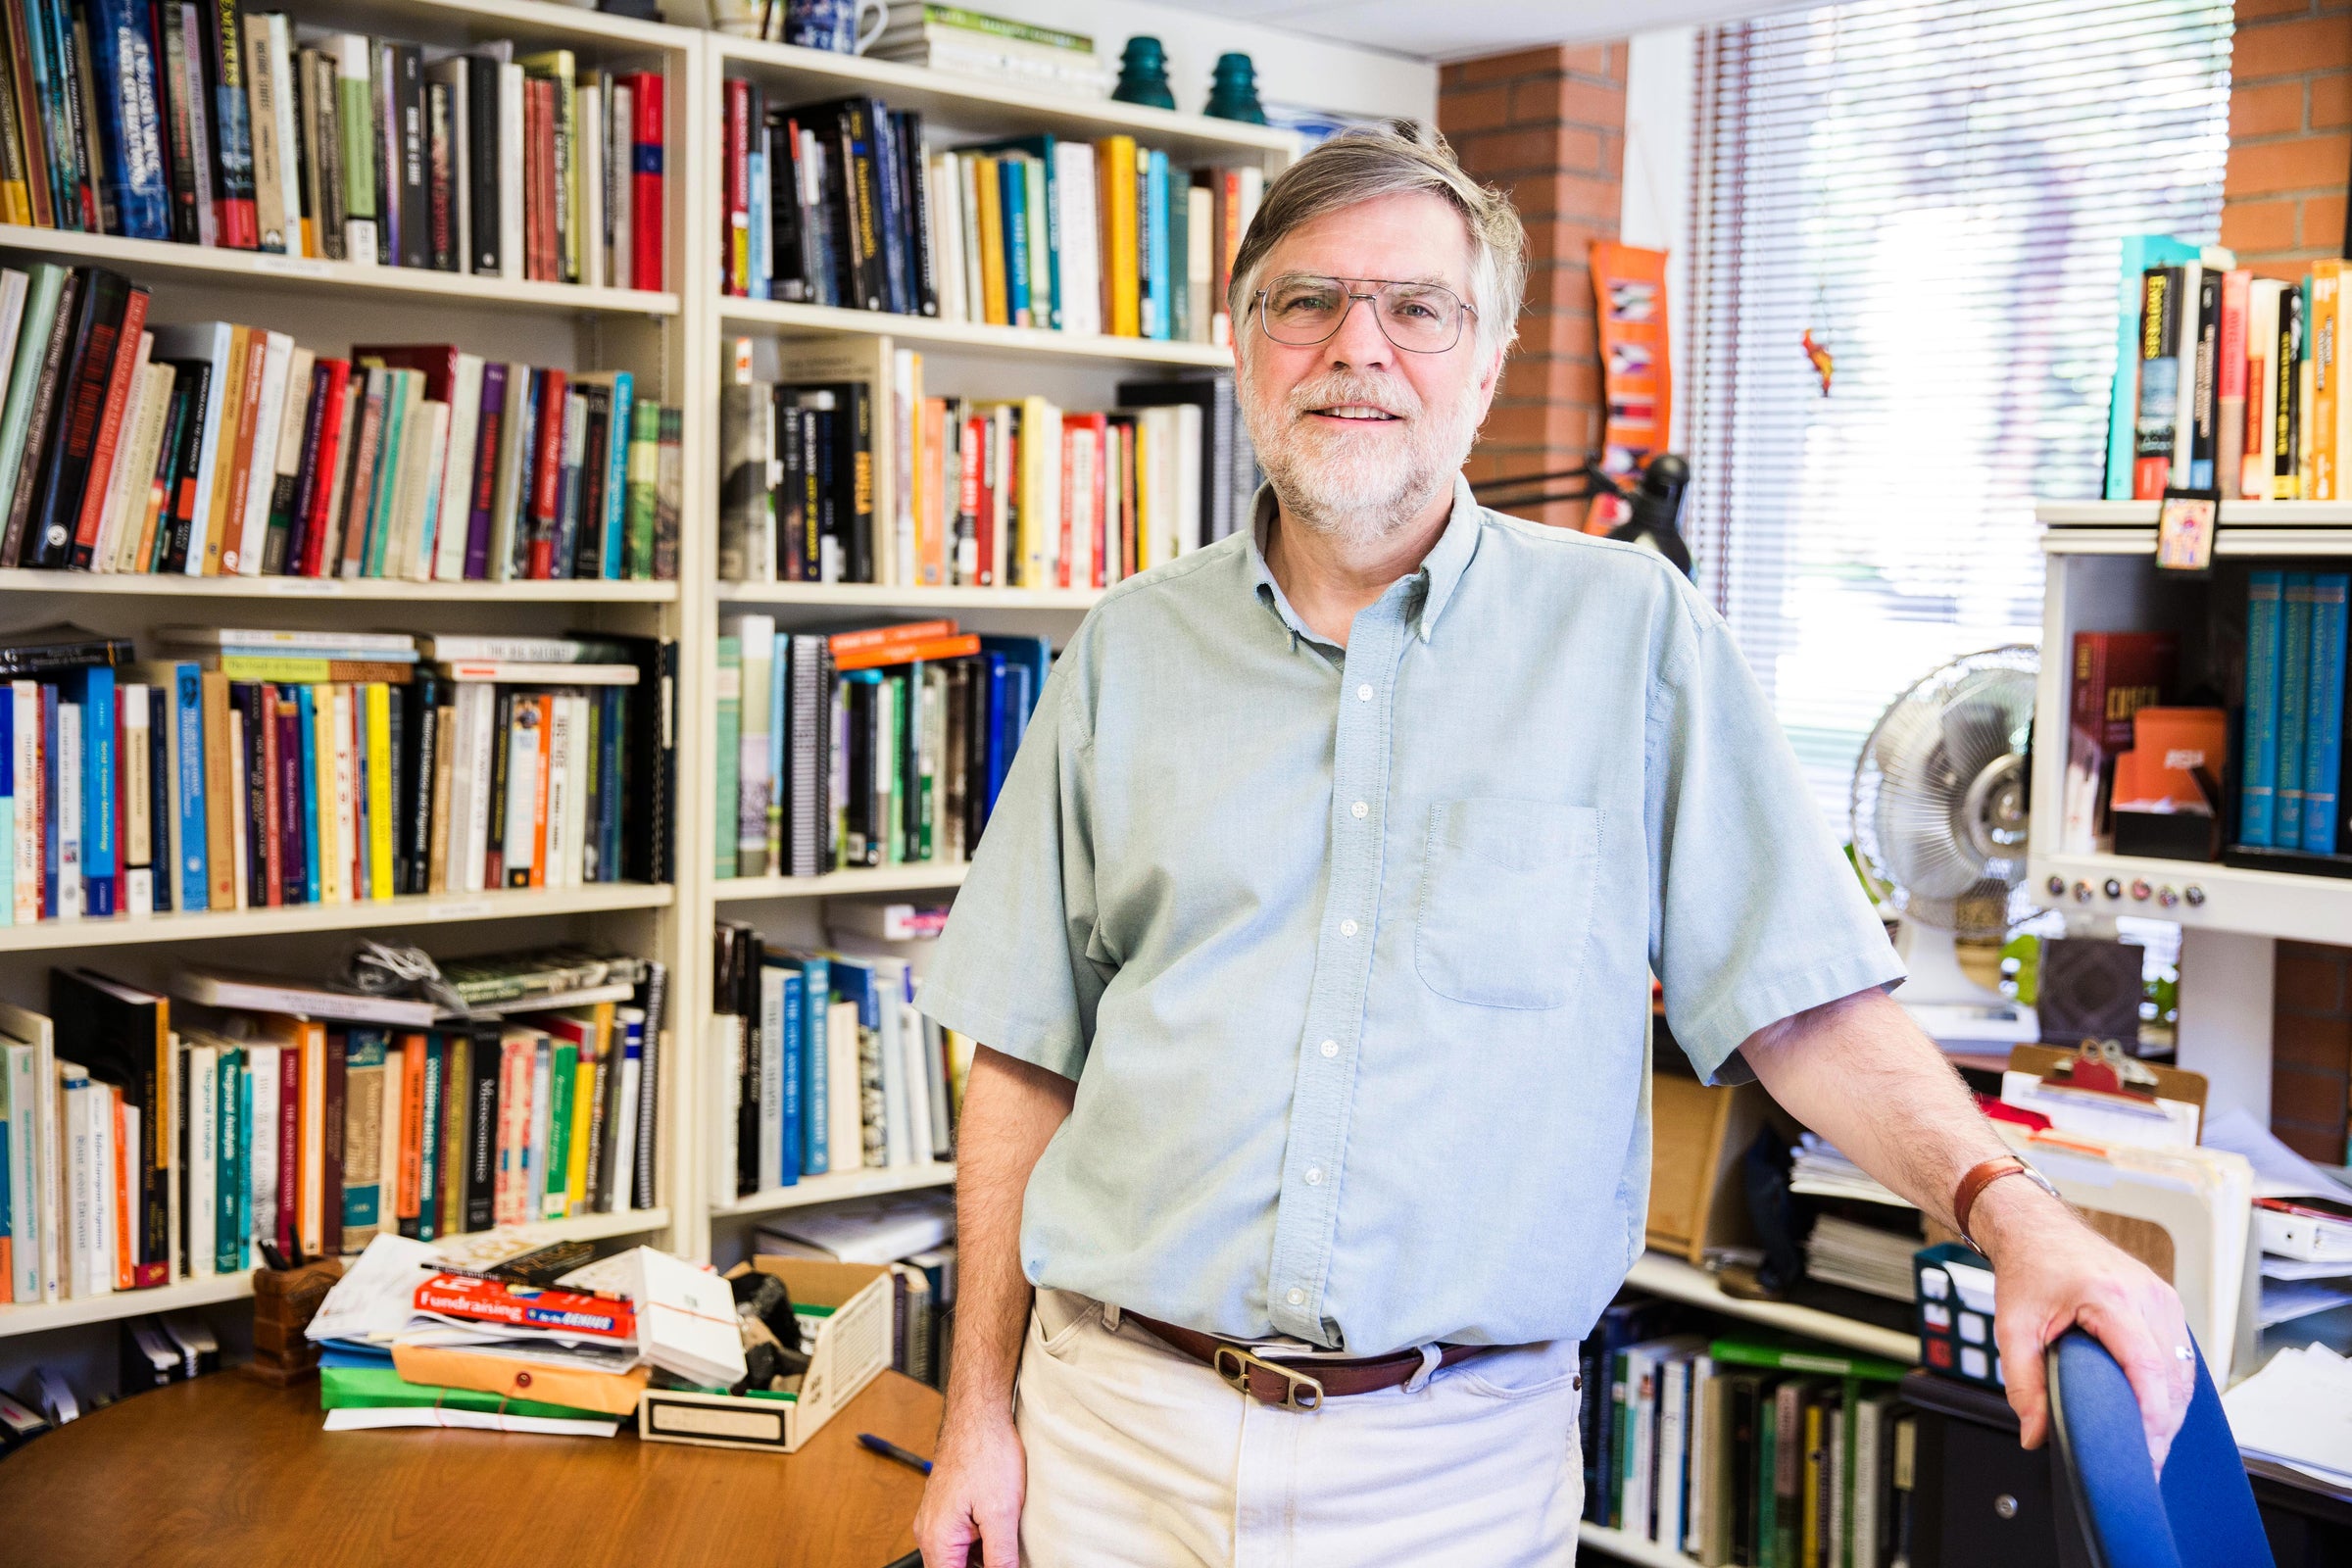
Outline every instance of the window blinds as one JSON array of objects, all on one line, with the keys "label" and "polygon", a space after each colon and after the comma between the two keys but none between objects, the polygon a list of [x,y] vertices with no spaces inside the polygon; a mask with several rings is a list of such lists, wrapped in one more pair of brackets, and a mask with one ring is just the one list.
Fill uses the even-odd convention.
[{"label": "window blinds", "polygon": [[[2038,640],[2042,571],[2033,501],[2099,496],[2114,358],[2121,235],[2160,231],[2210,243],[2217,233],[2227,148],[2230,6],[2198,0],[1862,0],[1731,25],[1702,34],[1697,86],[1688,435],[1695,479],[1686,516],[1703,588],[1724,612],[1841,838],[1852,763],[1876,716],[1900,690],[1954,655],[2005,642]],[[1808,331],[1834,367],[1827,397],[1804,346]]]}]

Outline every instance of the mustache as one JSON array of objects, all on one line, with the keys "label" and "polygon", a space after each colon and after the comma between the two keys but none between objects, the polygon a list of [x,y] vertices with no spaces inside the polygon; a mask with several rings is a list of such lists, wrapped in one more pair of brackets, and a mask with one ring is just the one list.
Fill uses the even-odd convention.
[{"label": "mustache", "polygon": [[1401,418],[1416,418],[1423,411],[1421,401],[1401,382],[1346,371],[1334,371],[1293,388],[1287,400],[1291,414],[1297,416],[1317,409],[1350,405],[1368,406]]}]

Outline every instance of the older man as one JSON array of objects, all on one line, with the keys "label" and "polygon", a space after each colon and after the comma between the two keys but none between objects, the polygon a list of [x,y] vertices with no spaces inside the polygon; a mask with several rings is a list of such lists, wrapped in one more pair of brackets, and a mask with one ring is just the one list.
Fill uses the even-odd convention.
[{"label": "older man", "polygon": [[2038,1348],[2075,1321],[2098,1333],[2131,1374],[2159,1456],[2186,1407],[2188,1334],[2172,1291],[2085,1228],[2004,1150],[1936,1050],[1883,992],[1901,972],[1722,621],[1658,556],[1482,511],[1458,474],[1495,390],[1524,284],[1522,228],[1504,198],[1470,181],[1432,135],[1345,134],[1275,179],[1237,258],[1231,296],[1243,412],[1268,478],[1248,528],[1107,593],[1056,663],[921,996],[927,1013],[979,1041],[959,1142],[960,1298],[948,1410],[916,1532],[930,1568],[1117,1565],[1564,1564],[1582,1501],[1575,1348],[1643,1245],[1649,974],[1660,976],[1673,1035],[1702,1077],[1749,1077],[1892,1189],[1974,1236],[2002,1276],[2001,1346],[2029,1445],[2044,1430]]}]

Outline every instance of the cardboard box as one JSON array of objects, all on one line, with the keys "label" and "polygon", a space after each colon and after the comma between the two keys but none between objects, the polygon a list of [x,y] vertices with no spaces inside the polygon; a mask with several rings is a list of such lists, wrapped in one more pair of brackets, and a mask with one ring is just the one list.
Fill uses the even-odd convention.
[{"label": "cardboard box", "polygon": [[888,1267],[761,1255],[730,1272],[728,1277],[755,1270],[782,1278],[796,1305],[822,1305],[834,1309],[818,1326],[808,1367],[797,1398],[741,1396],[648,1389],[638,1398],[638,1426],[641,1439],[736,1448],[795,1452],[891,1363],[894,1296]]},{"label": "cardboard box", "polygon": [[1702,1266],[1707,1248],[1751,1245],[1755,1239],[1740,1172],[1740,1158],[1767,1120],[1788,1121],[1758,1085],[1705,1086],[1688,1072],[1661,1067],[1651,1073],[1652,1165],[1644,1245]]}]

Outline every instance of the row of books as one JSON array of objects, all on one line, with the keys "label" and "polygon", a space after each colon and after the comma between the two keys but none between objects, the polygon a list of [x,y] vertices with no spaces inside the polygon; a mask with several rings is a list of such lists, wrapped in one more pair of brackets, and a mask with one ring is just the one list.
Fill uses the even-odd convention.
[{"label": "row of books", "polygon": [[0,858],[0,923],[383,901],[402,895],[660,879],[671,755],[655,708],[665,649],[647,640],[433,638],[421,652],[408,633],[285,632],[256,628],[162,627],[163,659],[131,663],[129,641],[66,629],[0,642],[0,669],[15,675],[0,706],[0,819],[9,852]]},{"label": "row of books", "polygon": [[2327,855],[2338,854],[2344,826],[2340,809],[2346,694],[2347,598],[2352,592],[2352,572],[2257,570],[2249,575],[2246,626],[2246,688],[2239,786],[2238,844]]},{"label": "row of books", "polygon": [[1262,194],[1262,171],[1252,167],[1185,169],[1123,134],[1085,144],[1044,134],[961,149],[929,151],[921,115],[860,96],[791,107],[770,106],[758,83],[732,79],[725,82],[722,290],[729,294],[972,322],[1205,344],[1232,341],[1226,299],[1233,261]]},{"label": "row of books", "polygon": [[5,0],[5,82],[0,84],[0,221],[364,264],[651,290],[663,288],[663,76],[582,71],[569,49],[517,55],[511,42],[484,44],[471,54],[299,24],[284,12],[245,11],[236,0]]},{"label": "row of books", "polygon": [[[901,585],[1103,588],[1225,536],[1247,513],[1257,470],[1238,418],[1230,374],[1120,384],[1114,411],[1067,412],[1041,396],[986,401],[924,395],[920,354],[894,351],[885,387],[857,379],[782,385],[745,378],[721,389],[722,490],[718,573],[723,581],[878,582]],[[875,469],[885,454],[892,469],[888,488],[877,487]]]},{"label": "row of books", "polygon": [[1046,638],[966,634],[948,618],[831,634],[777,632],[773,616],[746,615],[725,621],[716,647],[715,876],[819,875],[834,869],[965,860],[974,850],[1050,671],[1053,652]]},{"label": "row of books", "polygon": [[950,1158],[971,1047],[915,1011],[910,962],[876,944],[842,937],[862,951],[852,954],[774,949],[750,925],[720,921],[714,937],[715,1017],[711,1064],[716,1095],[712,1169],[715,1192],[741,1197],[795,1185],[804,1176],[909,1166]]},{"label": "row of books", "polygon": [[1891,1386],[1908,1369],[1873,1359],[1740,1338],[1658,1332],[1677,1322],[1672,1309],[1644,1301],[1611,1306],[1584,1347],[1586,1518],[1717,1568],[1878,1568],[1909,1559],[1918,1432]]},{"label": "row of books", "polygon": [[2216,492],[2228,500],[2338,500],[2351,494],[2339,472],[2344,454],[2352,453],[2352,400],[2341,396],[2342,357],[2337,341],[2347,263],[2320,260],[2300,281],[2257,277],[2223,249],[2155,236],[2135,236],[2126,240],[2128,351],[2119,359],[2105,493],[2111,499],[2156,500],[2169,488]]},{"label": "row of books", "polygon": [[1108,96],[1115,76],[1096,54],[1094,38],[985,13],[919,0],[891,0],[884,28],[865,53],[873,58],[906,62],[933,69],[1017,81],[1043,90],[1099,99]]},{"label": "row of books", "polygon": [[664,969],[658,962],[564,950],[480,957],[456,967],[478,994],[510,993],[520,1002],[506,1016],[437,1020],[433,1004],[195,970],[174,977],[169,997],[88,969],[52,970],[47,1011],[0,1005],[0,1136],[5,1136],[5,1298],[22,1302],[87,1297],[248,1270],[268,1260],[357,1251],[381,1230],[420,1238],[566,1215],[654,1206]]},{"label": "row of books", "polygon": [[9,496],[0,565],[120,572],[460,580],[675,578],[682,474],[680,411],[636,398],[630,371],[577,372],[489,360],[446,344],[358,346],[341,358],[298,346],[289,334],[219,320],[147,327],[148,292],[108,270],[35,264],[27,271],[0,270],[0,366],[6,366],[6,399],[0,406],[0,481]]}]

